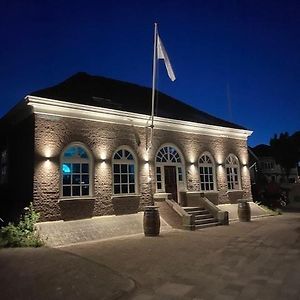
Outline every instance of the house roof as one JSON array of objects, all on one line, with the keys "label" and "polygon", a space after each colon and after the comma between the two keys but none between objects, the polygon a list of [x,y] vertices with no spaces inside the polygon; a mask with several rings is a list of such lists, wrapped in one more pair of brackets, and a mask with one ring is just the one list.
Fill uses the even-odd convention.
[{"label": "house roof", "polygon": [[[150,115],[151,111],[151,89],[149,88],[130,83],[98,76],[94,76],[81,72],[74,75],[57,85],[30,93],[30,95],[75,103],[107,108],[116,109],[131,112]],[[156,116],[180,120],[232,128],[241,129],[245,129],[244,127],[213,116],[184,103],[161,92],[157,92]]]},{"label": "house roof", "polygon": [[256,146],[251,150],[255,153],[256,156],[261,157],[272,157],[272,151],[270,146],[269,145],[261,144]]}]

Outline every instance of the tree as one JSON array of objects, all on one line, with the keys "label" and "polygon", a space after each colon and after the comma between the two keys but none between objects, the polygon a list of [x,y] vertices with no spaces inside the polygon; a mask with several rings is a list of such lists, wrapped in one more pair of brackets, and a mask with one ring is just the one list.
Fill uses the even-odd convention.
[{"label": "tree", "polygon": [[290,137],[288,133],[286,132],[284,133],[280,133],[279,138],[276,133],[272,139],[271,137],[270,144],[272,153],[275,160],[277,164],[279,164],[285,173],[287,180],[289,175],[292,168],[296,167],[296,165],[298,161],[298,155],[297,138]]}]

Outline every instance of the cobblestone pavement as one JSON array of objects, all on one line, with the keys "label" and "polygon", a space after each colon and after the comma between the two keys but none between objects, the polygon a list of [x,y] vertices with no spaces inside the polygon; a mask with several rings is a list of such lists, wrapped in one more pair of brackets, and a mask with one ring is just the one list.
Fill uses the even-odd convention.
[{"label": "cobblestone pavement", "polygon": [[[123,236],[128,236],[143,233],[143,213],[141,212],[136,214],[116,216],[109,216],[95,217],[88,219],[69,221],[56,221],[39,223],[37,225],[41,235],[47,246],[54,247],[84,242],[108,239]],[[161,231],[171,230],[173,229],[162,220],[161,221]]]},{"label": "cobblestone pavement", "polygon": [[228,299],[300,299],[300,213],[289,213],[275,217],[266,217],[243,223],[237,222],[230,225],[213,227],[193,232],[177,230],[162,231],[159,237],[144,237],[142,234],[95,242],[88,242],[61,248],[19,249],[0,249],[0,300],[17,299],[115,299],[145,300],[158,299],[164,300],[179,299],[209,300]]},{"label": "cobblestone pavement", "polygon": [[106,265],[108,268],[116,270],[124,276],[132,278],[136,285],[135,292],[126,298],[137,300],[160,299],[251,299],[300,299],[300,213],[286,213],[281,216],[263,218],[254,220],[249,223],[234,223],[228,226],[213,227],[194,232],[176,230],[163,233],[159,237],[147,238],[141,235],[128,238],[72,246],[61,249]]},{"label": "cobblestone pavement", "polygon": [[[48,247],[57,247],[80,243],[107,239],[138,234],[143,234],[143,211],[136,214],[115,216],[107,216],[95,217],[88,219],[69,221],[55,221],[38,223],[37,226],[43,239]],[[237,204],[225,204],[218,207],[229,212],[230,221],[235,221],[238,219],[237,208]],[[269,213],[251,201],[250,205],[251,207],[251,215],[253,219],[255,218],[269,215]],[[172,230],[172,229],[161,217],[161,225],[160,229],[162,232]]]}]

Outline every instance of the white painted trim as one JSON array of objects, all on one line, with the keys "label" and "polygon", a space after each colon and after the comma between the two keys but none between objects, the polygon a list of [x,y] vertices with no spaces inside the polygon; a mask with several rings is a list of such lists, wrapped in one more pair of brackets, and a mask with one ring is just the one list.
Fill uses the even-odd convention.
[{"label": "white painted trim", "polygon": [[[33,96],[29,95],[25,97],[27,104],[33,107],[33,112],[37,114],[80,119],[100,122],[104,122],[127,125],[133,125],[139,127],[150,126],[150,117],[147,115],[112,109],[68,102],[57,100]],[[159,117],[155,117],[154,120],[156,129],[167,130],[187,133],[205,135],[217,137],[224,137],[236,139],[245,140],[251,135],[253,131],[205,124]]]},{"label": "white painted trim", "polygon": [[[124,197],[134,195],[140,195],[139,192],[139,183],[138,170],[139,172],[138,158],[134,151],[130,146],[126,145],[121,145],[114,151],[111,158],[112,176],[112,195],[115,196],[120,196]],[[114,172],[114,167],[113,169],[114,164],[119,164],[117,165],[126,164],[126,165],[133,164],[134,166],[134,172],[135,184],[134,182],[135,188],[135,193],[124,193],[120,192],[119,194],[115,194],[114,191],[114,184],[115,186],[114,177],[115,173]],[[115,154],[120,150],[127,150],[132,155],[134,159],[133,161],[125,159],[114,159]],[[129,186],[129,183],[126,184]]]},{"label": "white painted trim", "polygon": [[[218,181],[217,178],[217,172],[215,160],[213,156],[209,151],[206,151],[201,154],[200,155],[198,159],[198,168],[197,170],[199,179],[200,187],[200,191],[204,193],[211,192],[217,192]],[[201,187],[201,180],[200,167],[212,167],[213,173],[213,177],[214,189],[212,190],[202,190]],[[205,155],[208,156],[211,160],[211,164],[205,163],[200,163],[200,159]]]},{"label": "white painted trim", "polygon": [[[228,190],[229,191],[238,191],[242,190],[241,171],[240,162],[238,158],[235,154],[231,153],[226,157],[225,161],[225,165],[226,179],[227,177],[227,168],[237,168],[238,176],[238,187],[239,188],[235,189],[236,188]],[[237,164],[231,164],[227,163],[227,160],[230,158],[228,157],[232,157],[236,159],[237,160]],[[226,180],[227,184],[228,184],[228,179],[227,182]],[[227,187],[228,189],[228,186]]]},{"label": "white painted trim", "polygon": [[[85,199],[90,197],[94,197],[94,181],[95,173],[94,158],[93,154],[89,148],[83,143],[81,142],[76,141],[68,144],[63,148],[60,154],[60,166],[59,170],[60,174],[60,199]],[[64,154],[67,149],[71,147],[75,147],[76,146],[83,148],[86,151],[88,155],[88,159],[87,159],[89,166],[89,195],[77,196],[64,196],[63,193],[63,173],[61,169],[61,167],[64,162],[69,163],[76,163],[77,161],[81,163],[87,160],[81,159],[64,158]]]},{"label": "white painted trim", "polygon": [[[155,164],[155,177],[156,189],[156,193],[162,192],[165,193],[165,172],[164,167],[167,166],[175,166],[176,168],[176,176],[177,194],[178,200],[179,198],[179,193],[182,189],[182,188],[186,189],[186,177],[185,160],[183,154],[183,153],[175,144],[171,143],[165,143],[160,146],[159,146],[154,158]],[[175,149],[179,155],[181,162],[173,162],[169,161],[165,162],[157,162],[156,159],[158,154],[161,150],[161,149],[165,147],[171,147]],[[157,188],[157,167],[161,167],[161,181],[162,187],[159,191]],[[179,176],[178,167],[180,167],[182,172],[182,181],[179,181]]]}]

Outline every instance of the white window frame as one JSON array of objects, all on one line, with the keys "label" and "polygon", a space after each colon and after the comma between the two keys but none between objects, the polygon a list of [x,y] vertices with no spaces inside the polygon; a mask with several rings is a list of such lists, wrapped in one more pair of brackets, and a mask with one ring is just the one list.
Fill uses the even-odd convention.
[{"label": "white window frame", "polygon": [[226,177],[227,183],[227,189],[230,191],[236,190],[240,190],[241,188],[241,181],[240,166],[238,158],[233,154],[229,154],[226,159],[225,162]]},{"label": "white window frame", "polygon": [[[82,143],[78,142],[74,142],[67,145],[63,150],[60,157],[60,197],[63,198],[71,198],[69,199],[78,198],[87,198],[92,196],[93,192],[93,186],[94,182],[92,174],[94,169],[93,158],[92,154],[88,148]],[[80,195],[77,195],[73,196],[72,193],[72,188],[75,184],[73,186],[72,182],[72,178],[71,180],[71,184],[64,184],[63,181],[63,164],[79,164],[81,165],[86,163],[88,164],[89,172],[87,173],[82,173],[82,170],[78,173],[75,174],[80,176],[87,175],[88,173],[89,178],[89,194],[87,195],[82,195],[82,187],[86,185],[88,185],[81,182],[80,183],[80,184],[75,186],[80,186]],[[68,158],[64,157],[65,152],[70,148],[72,148],[73,147],[81,147],[87,154],[88,158],[72,157]],[[66,186],[70,186],[71,188],[71,196],[69,196],[63,195],[63,187]],[[71,177],[73,174],[73,172],[71,172]]]},{"label": "white window frame", "polygon": [[[212,156],[209,152],[205,152],[200,155],[198,162],[199,178],[200,186],[200,190],[204,192],[214,192],[217,190],[216,173],[215,162]],[[205,172],[208,168],[211,169],[211,174]],[[202,183],[201,178],[203,174],[204,178],[204,180]],[[201,173],[201,168],[205,168],[204,169],[203,173]],[[213,185],[213,189],[209,188],[212,183]],[[207,184],[210,185],[208,189],[206,188]],[[203,163],[203,158],[205,158],[205,160]],[[204,185],[204,188],[202,188],[202,185]],[[209,159],[207,161],[206,157],[207,158]]]},{"label": "white window frame", "polygon": [[[137,158],[133,150],[129,148],[130,147],[123,145],[125,146],[118,147],[117,150],[113,153],[112,158],[112,194],[115,196],[126,196],[137,195],[138,193],[138,169]],[[121,177],[122,179],[121,165],[127,165],[127,172],[122,175],[127,175],[127,182],[126,182],[128,193],[123,193],[122,190],[122,186]],[[134,165],[134,192],[130,193],[130,185],[131,185],[129,177],[131,174],[129,171],[128,166],[130,165]],[[130,160],[125,157],[125,151],[127,151],[132,155],[133,159],[134,160]],[[122,151],[122,158],[120,159],[114,159],[115,155],[120,151]],[[114,165],[120,165],[120,171],[116,173],[115,173],[114,169]],[[120,185],[120,193],[115,193],[115,186],[116,184]],[[115,180],[115,175],[120,177],[120,182],[116,183]]]},{"label": "white window frame", "polygon": [[[176,168],[177,191],[180,191],[182,189],[182,185],[185,186],[185,172],[183,155],[182,154],[178,147],[172,144],[164,144],[159,147],[159,149],[156,153],[155,158],[155,174],[156,192],[159,193],[164,193],[165,191],[165,181],[164,166],[175,166]],[[159,155],[162,154],[162,149],[166,150],[167,152],[164,151],[165,157],[165,161],[157,161],[158,159],[163,157]],[[176,151],[177,155],[177,156],[172,153],[172,157],[170,157],[170,153],[167,151],[171,149],[165,149],[166,148],[172,148]],[[161,188],[158,188],[158,184],[161,184]],[[159,167],[160,169],[160,174],[157,171]],[[161,180],[158,180],[159,176],[160,175]]]}]

